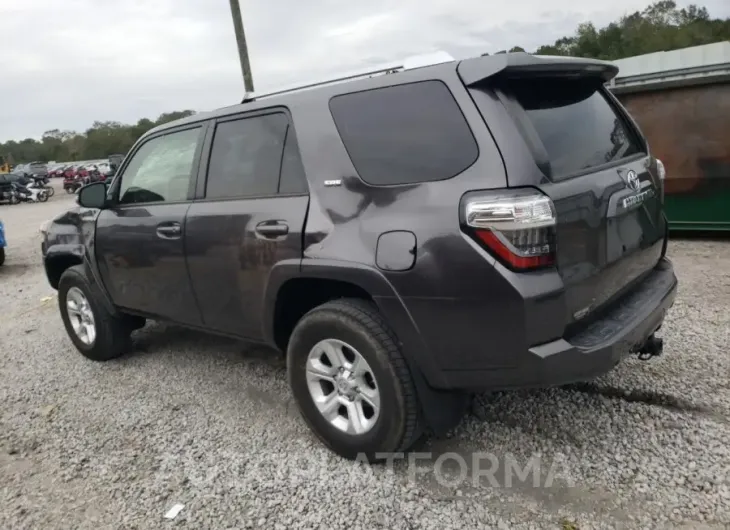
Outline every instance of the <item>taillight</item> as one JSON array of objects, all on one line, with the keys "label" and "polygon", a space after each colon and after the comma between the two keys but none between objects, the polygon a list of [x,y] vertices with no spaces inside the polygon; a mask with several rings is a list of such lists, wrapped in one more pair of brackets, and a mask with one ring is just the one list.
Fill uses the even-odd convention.
[{"label": "taillight", "polygon": [[662,161],[656,158],[657,170],[660,181],[659,186],[660,184],[660,194],[662,202],[664,201],[664,193],[665,187],[666,171],[665,167]]},{"label": "taillight", "polygon": [[511,269],[521,271],[551,266],[555,264],[556,239],[555,234],[556,217],[554,205],[548,197],[533,189],[516,189],[497,192],[486,192],[467,198],[464,204],[466,228],[476,240]]}]

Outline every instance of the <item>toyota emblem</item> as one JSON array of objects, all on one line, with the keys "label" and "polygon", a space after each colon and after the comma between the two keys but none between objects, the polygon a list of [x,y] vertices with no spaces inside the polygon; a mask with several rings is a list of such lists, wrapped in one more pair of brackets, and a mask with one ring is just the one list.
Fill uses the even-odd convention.
[{"label": "toyota emblem", "polygon": [[635,171],[629,170],[626,176],[627,187],[635,191],[640,191],[641,183],[639,178]]}]

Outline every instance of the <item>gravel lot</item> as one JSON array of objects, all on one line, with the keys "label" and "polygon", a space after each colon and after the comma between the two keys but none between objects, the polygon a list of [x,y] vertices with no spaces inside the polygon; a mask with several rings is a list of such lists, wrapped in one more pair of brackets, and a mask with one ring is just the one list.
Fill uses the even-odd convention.
[{"label": "gravel lot", "polygon": [[[414,476],[407,460],[373,468],[343,461],[324,450],[299,417],[286,385],[283,359],[232,341],[152,323],[136,334],[136,351],[117,361],[96,365],[76,352],[66,336],[40,262],[38,225],[74,203],[62,192],[43,205],[0,206],[9,241],[8,260],[0,276],[0,528],[388,528],[397,529],[444,528],[729,528],[730,520],[730,241],[673,241],[669,249],[681,281],[679,297],[664,328],[665,356],[647,363],[631,359],[597,382],[565,388],[477,396],[471,412],[451,436],[424,444],[418,451],[431,453],[431,460],[418,460],[420,472]],[[473,453],[500,467],[492,479],[474,474]],[[509,472],[510,461],[522,467],[539,463],[540,474],[515,479]],[[162,517],[177,502],[185,507],[172,521]],[[453,478],[459,471],[468,475],[463,482]]]}]

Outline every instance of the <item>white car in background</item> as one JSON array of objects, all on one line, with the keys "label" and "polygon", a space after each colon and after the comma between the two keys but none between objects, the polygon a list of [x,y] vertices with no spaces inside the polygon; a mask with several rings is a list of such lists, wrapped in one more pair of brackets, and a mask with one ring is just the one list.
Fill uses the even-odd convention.
[{"label": "white car in background", "polygon": [[110,174],[111,172],[111,167],[109,163],[107,162],[102,162],[97,165],[97,167],[100,173],[105,176]]}]

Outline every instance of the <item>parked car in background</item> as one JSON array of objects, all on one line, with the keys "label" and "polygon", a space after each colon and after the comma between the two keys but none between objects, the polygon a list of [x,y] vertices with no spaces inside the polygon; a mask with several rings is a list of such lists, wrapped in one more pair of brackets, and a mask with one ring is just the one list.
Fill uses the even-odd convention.
[{"label": "parked car in background", "polygon": [[44,176],[44,177],[48,175],[47,165],[42,162],[31,162],[28,166],[26,173],[30,175],[40,176]]},{"label": "parked car in background", "polygon": [[5,263],[6,255],[6,251],[7,243],[5,235],[5,229],[3,221],[0,218],[0,267]]},{"label": "parked car in background", "polygon": [[65,167],[62,175],[64,179],[70,179],[76,176],[76,166],[72,164],[65,166]]},{"label": "parked car in background", "polygon": [[43,235],[42,252],[48,281],[58,292],[59,309],[70,340],[86,358],[104,362],[124,354],[132,332],[151,318],[272,346],[286,353],[289,386],[305,421],[325,445],[346,458],[377,458],[406,450],[429,428],[441,433],[456,425],[468,403],[467,391],[550,386],[591,379],[608,372],[631,353],[649,358],[662,353],[663,343],[656,335],[676,297],[677,279],[667,257],[667,223],[664,216],[661,172],[640,129],[604,85],[618,72],[614,65],[595,60],[510,53],[449,62],[376,75],[251,99],[237,105],[159,126],[139,138],[111,183],[92,183],[79,190],[79,206],[53,220]]},{"label": "parked car in background", "polygon": [[20,203],[20,198],[14,185],[20,178],[25,178],[20,175],[9,173],[11,174],[0,174],[0,203],[15,204]]},{"label": "parked car in background", "polygon": [[102,162],[97,165],[98,171],[105,177],[106,177],[110,175],[112,171],[110,164],[107,162]]},{"label": "parked car in background", "polygon": [[57,164],[48,168],[48,176],[54,178],[58,178],[63,176],[63,173],[65,169],[65,165],[61,164]]}]

